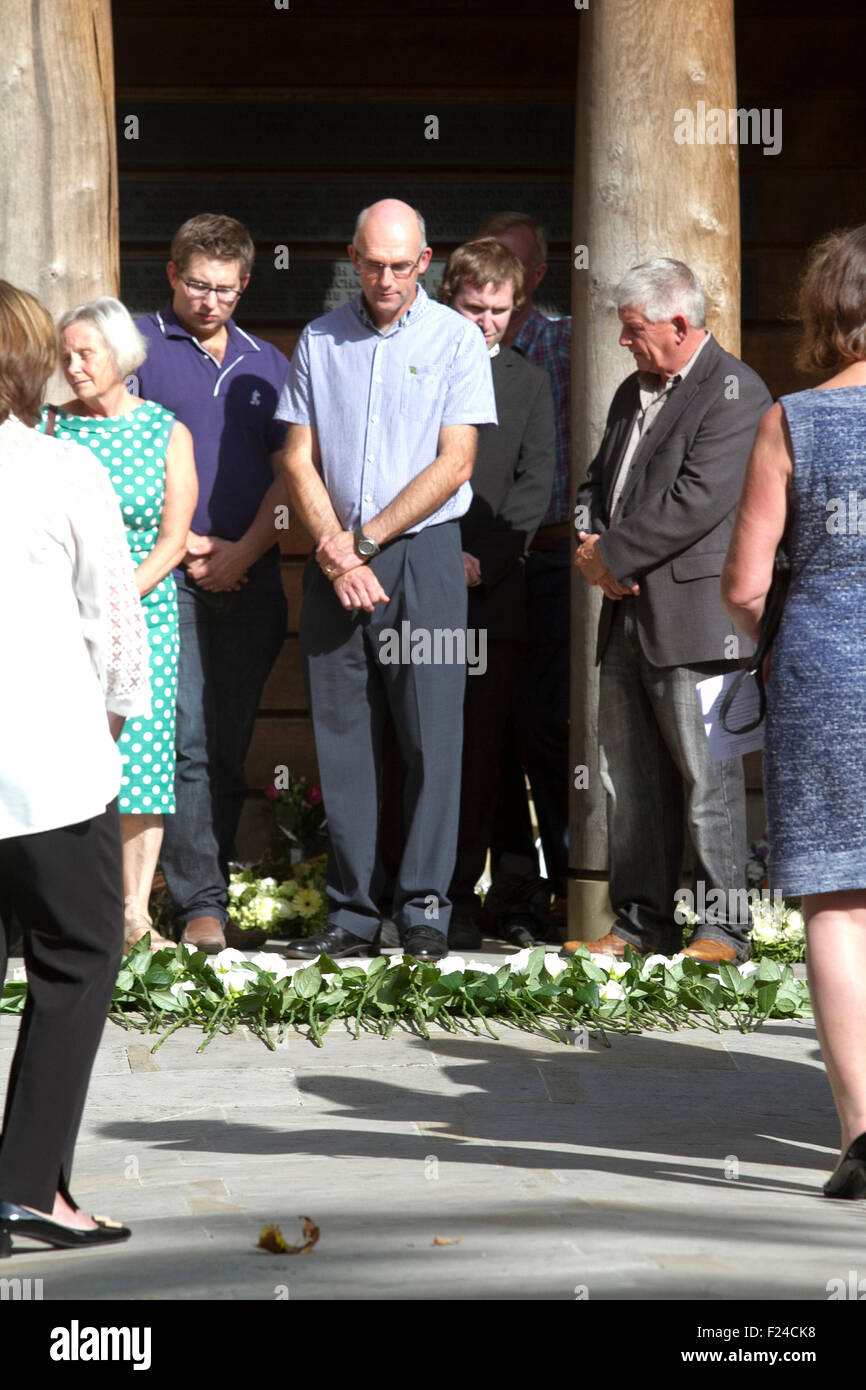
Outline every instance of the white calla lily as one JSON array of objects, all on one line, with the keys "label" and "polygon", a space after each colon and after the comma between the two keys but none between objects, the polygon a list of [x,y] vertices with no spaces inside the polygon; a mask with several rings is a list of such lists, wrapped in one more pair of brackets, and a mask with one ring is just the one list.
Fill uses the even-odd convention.
[{"label": "white calla lily", "polygon": [[616,958],[608,953],[592,953],[591,958],[594,963],[609,974]]},{"label": "white calla lily", "polygon": [[465,973],[466,965],[464,958],[457,956],[448,956],[436,962],[436,965],[439,971],[445,974],[456,972]]},{"label": "white calla lily", "polygon": [[506,957],[505,962],[513,973],[519,973],[526,970],[527,968],[532,948],[527,947],[517,952],[513,955]]},{"label": "white calla lily", "polygon": [[615,979],[621,979],[632,968],[627,960],[614,958],[609,969],[609,975]]}]

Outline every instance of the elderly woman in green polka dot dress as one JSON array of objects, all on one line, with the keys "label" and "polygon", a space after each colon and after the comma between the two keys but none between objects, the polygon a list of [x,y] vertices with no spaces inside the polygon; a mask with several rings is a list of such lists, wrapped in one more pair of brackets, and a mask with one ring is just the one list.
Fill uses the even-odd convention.
[{"label": "elderly woman in green polka dot dress", "polygon": [[124,764],[119,800],[122,826],[125,909],[124,932],[127,949],[149,931],[153,950],[166,943],[152,928],[148,904],[162,841],[162,816],[175,812],[175,714],[179,644],[177,597],[172,570],[184,556],[198,489],[190,431],[170,412],[129,392],[125,379],[144,361],[147,346],[125,307],[114,298],[104,297],[70,310],[60,320],[60,361],[76,398],[61,407],[44,409],[41,430],[89,447],[105,468],[118,497],[147,624],[150,648],[151,717],[129,719],[118,742]]}]

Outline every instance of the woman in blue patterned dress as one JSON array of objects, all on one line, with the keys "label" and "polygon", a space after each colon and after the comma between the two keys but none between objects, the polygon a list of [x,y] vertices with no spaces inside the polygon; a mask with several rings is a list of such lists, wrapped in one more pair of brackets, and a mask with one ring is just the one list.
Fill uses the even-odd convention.
[{"label": "woman in blue patterned dress", "polygon": [[819,388],[782,397],[761,420],[721,581],[725,607],[735,624],[752,639],[757,639],[777,546],[787,526],[791,576],[768,679],[764,765],[771,881],[783,893],[803,895],[809,984],[821,1047],[841,1124],[841,1159],[823,1191],[831,1198],[866,1198],[866,711],[866,225],[826,237],[812,252],[800,292],[800,315],[805,335],[797,364],[807,370],[836,370]]},{"label": "woman in blue patterned dress", "polygon": [[124,932],[127,949],[150,930],[153,949],[168,943],[152,931],[148,903],[161,846],[163,814],[174,814],[175,714],[179,643],[176,589],[172,571],[186,553],[188,530],[198,496],[191,434],[163,407],[130,394],[124,381],[145,359],[146,345],[123,304],[106,296],[68,311],[60,321],[60,362],[76,398],[57,409],[44,410],[42,429],[89,447],[104,466],[118,497],[148,629],[150,649],[151,717],[129,719],[118,742],[124,764],[120,796],[125,904]]}]

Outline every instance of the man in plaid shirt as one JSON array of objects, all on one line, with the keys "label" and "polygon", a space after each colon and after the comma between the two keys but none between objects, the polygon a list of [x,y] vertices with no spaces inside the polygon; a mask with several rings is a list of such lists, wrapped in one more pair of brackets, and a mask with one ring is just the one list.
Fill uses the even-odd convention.
[{"label": "man in plaid shirt", "polygon": [[[529,634],[525,682],[521,700],[518,756],[510,739],[502,771],[502,799],[494,852],[494,889],[490,903],[492,917],[505,899],[498,933],[519,946],[535,939],[550,939],[549,893],[555,894],[554,912],[564,920],[568,869],[568,818],[570,615],[570,401],[571,317],[549,320],[534,307],[533,298],[547,271],[547,244],[541,227],[529,214],[505,211],[490,218],[476,234],[494,236],[522,262],[526,303],[512,318],[503,342],[550,373],[557,427],[555,475],[548,509],[530,548],[525,571]],[[529,776],[549,882],[540,881],[523,781],[523,770]]]}]

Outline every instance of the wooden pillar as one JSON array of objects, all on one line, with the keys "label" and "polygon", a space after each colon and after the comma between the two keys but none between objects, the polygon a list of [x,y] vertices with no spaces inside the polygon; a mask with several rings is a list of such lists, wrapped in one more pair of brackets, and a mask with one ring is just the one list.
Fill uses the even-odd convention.
[{"label": "wooden pillar", "polygon": [[[37,295],[55,317],[71,306],[102,294],[119,293],[118,221],[111,0],[1,0],[0,19],[0,240],[3,250],[1,277]],[[48,383],[48,399],[67,399],[69,390],[59,373]]]},{"label": "wooden pillar", "polygon": [[[662,7],[625,0],[592,0],[580,16],[575,161],[573,308],[574,319],[573,390],[574,488],[582,480],[602,438],[607,410],[617,385],[633,370],[631,355],[618,345],[619,323],[610,292],[628,268],[659,254],[686,261],[700,277],[708,299],[708,326],[727,350],[738,354],[740,293],[738,162],[736,144],[677,143],[688,123],[677,112],[736,108],[733,0],[666,0]],[[607,847],[603,789],[599,786],[596,735],[598,688],[594,643],[601,590],[590,590],[574,570],[572,616],[571,768],[587,767],[587,776],[571,774],[569,938],[593,940],[608,930],[612,917],[606,887]]]}]

